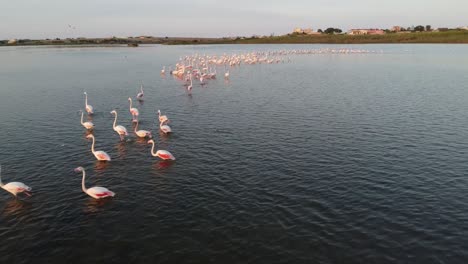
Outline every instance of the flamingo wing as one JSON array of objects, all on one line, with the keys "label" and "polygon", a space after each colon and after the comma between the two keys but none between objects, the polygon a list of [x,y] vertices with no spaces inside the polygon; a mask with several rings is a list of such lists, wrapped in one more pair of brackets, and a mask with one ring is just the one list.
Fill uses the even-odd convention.
[{"label": "flamingo wing", "polygon": [[132,115],[138,116],[139,114],[139,113],[138,109],[134,108],[131,108],[130,111]]},{"label": "flamingo wing", "polygon": [[88,129],[92,129],[94,126],[94,124],[93,123],[88,121],[89,122],[85,122],[84,121],[83,126]]},{"label": "flamingo wing", "polygon": [[27,192],[26,193],[32,190],[32,188],[28,186],[23,183],[19,182],[11,182],[9,183],[4,185],[3,188],[9,192],[14,194],[23,192]]},{"label": "flamingo wing", "polygon": [[162,124],[161,129],[164,133],[168,133],[173,131],[171,129],[168,125],[163,125]]},{"label": "flamingo wing", "polygon": [[110,161],[111,159],[110,157],[106,152],[102,151],[95,151],[94,153],[96,158],[99,160],[103,160]]},{"label": "flamingo wing", "polygon": [[104,187],[94,187],[87,189],[87,193],[91,196],[97,199],[105,198],[107,197],[111,197],[115,196],[115,193],[111,191]]},{"label": "flamingo wing", "polygon": [[167,159],[174,160],[175,160],[175,158],[169,151],[163,150],[158,150],[156,154],[157,154],[157,156],[164,160],[169,160]]},{"label": "flamingo wing", "polygon": [[125,127],[121,125],[117,125],[115,129],[117,133],[121,134],[128,135],[128,133]]}]

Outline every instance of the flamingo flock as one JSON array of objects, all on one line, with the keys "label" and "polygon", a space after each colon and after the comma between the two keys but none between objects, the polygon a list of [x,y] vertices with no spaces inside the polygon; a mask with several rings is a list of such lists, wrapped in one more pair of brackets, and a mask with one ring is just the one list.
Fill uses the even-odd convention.
[{"label": "flamingo flock", "polygon": [[[168,150],[158,150],[154,153],[155,142],[152,138],[152,134],[151,131],[138,129],[139,125],[139,110],[133,106],[131,97],[128,98],[129,106],[129,111],[132,117],[132,122],[136,123],[133,131],[138,138],[146,138],[151,139],[146,143],[152,144],[151,155],[155,157],[158,157],[163,160],[175,160],[175,158]],[[111,161],[111,156],[104,151],[94,149],[96,141],[95,137],[92,133],[94,126],[94,124],[89,121],[84,122],[83,120],[84,114],[81,110],[81,125],[86,128],[89,133],[86,137],[88,139],[92,139],[91,151],[95,158],[99,161],[107,162]],[[83,192],[96,199],[100,199],[115,196],[115,193],[103,187],[94,187],[87,189],[85,186],[85,179],[86,173],[84,167],[78,167],[74,170],[77,172],[82,172],[82,188]],[[119,136],[121,141],[124,141],[129,134],[126,128],[122,125],[117,125],[118,113],[115,109],[110,112],[114,117],[113,129]],[[158,110],[158,119],[161,131],[165,134],[171,133],[172,129],[166,124],[170,121],[166,115],[162,115],[160,110]],[[93,109],[92,106],[88,105],[88,97],[86,92],[85,95],[85,104],[88,114],[91,115]],[[136,98],[140,101],[142,101],[144,96],[143,86],[141,86]],[[91,108],[91,112],[87,110]]]},{"label": "flamingo flock", "polygon": [[[340,49],[334,49],[326,48],[324,49],[298,50],[280,50],[264,52],[252,52],[228,55],[201,55],[197,54],[180,58],[175,65],[175,70],[169,65],[169,73],[176,78],[180,80],[184,80],[187,91],[190,93],[193,88],[193,80],[199,80],[199,85],[203,87],[211,80],[216,79],[217,73],[217,67],[224,67],[224,79],[228,82],[231,76],[229,68],[236,67],[243,65],[268,64],[291,62],[291,56],[300,55],[343,54],[357,54],[376,53],[376,51],[344,48]],[[145,130],[138,130],[139,124],[139,110],[133,106],[132,98],[128,96],[129,110],[132,117],[132,123],[135,123],[134,132],[137,138],[148,139],[147,143],[151,145],[150,154],[163,160],[175,160],[175,157],[168,150],[155,150],[156,143],[152,136],[151,131]],[[86,130],[88,134],[85,138],[92,139],[91,152],[99,162],[110,162],[112,157],[104,151],[100,150],[95,150],[96,139],[93,133],[95,126],[91,121],[84,121],[84,111],[81,110],[81,118],[80,123]],[[90,188],[85,188],[85,181],[86,173],[84,167],[76,167],[75,172],[82,173],[82,191],[95,199],[100,199],[110,197],[114,197],[115,193],[106,188],[97,186]],[[0,165],[0,187],[7,191],[16,197],[22,193],[30,197],[32,188],[20,182],[12,182],[5,184],[2,181]],[[122,125],[117,125],[118,114],[116,110],[109,112],[114,116],[113,129],[119,136],[120,140],[123,141],[129,136],[127,129]],[[168,124],[170,121],[167,115],[163,115],[160,110],[157,110],[160,131],[166,134],[172,133],[172,129]],[[88,103],[88,94],[84,91],[85,101],[85,110],[90,117],[94,114],[94,107]],[[139,91],[137,92],[136,99],[141,102],[144,100],[144,92],[142,84]],[[163,77],[166,73],[166,66],[164,66],[160,72]]]},{"label": "flamingo flock", "polygon": [[[172,76],[180,80],[185,81],[184,85],[190,95],[193,88],[193,80],[198,80],[200,86],[203,87],[207,85],[210,80],[216,79],[217,75],[217,67],[224,67],[224,80],[229,81],[231,74],[229,68],[236,67],[243,65],[272,64],[291,62],[291,56],[300,55],[344,54],[359,54],[376,53],[376,51],[372,51],[360,49],[340,48],[335,49],[325,48],[320,49],[300,50],[281,50],[262,52],[252,52],[228,55],[227,54],[217,55],[203,55],[197,54],[190,56],[181,57],[175,65],[174,71],[171,66],[169,72]],[[166,70],[166,65],[161,71],[161,75],[165,76]]]}]

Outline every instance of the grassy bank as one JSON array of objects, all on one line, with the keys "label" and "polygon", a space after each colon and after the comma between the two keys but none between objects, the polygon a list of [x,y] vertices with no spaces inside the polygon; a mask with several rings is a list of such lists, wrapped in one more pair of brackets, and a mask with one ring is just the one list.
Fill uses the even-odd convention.
[{"label": "grassy bank", "polygon": [[[403,33],[389,33],[382,35],[352,35],[342,34],[332,35],[328,34],[314,35],[290,34],[282,36],[275,36],[260,38],[255,37],[249,38],[243,38],[239,37],[234,39],[226,38],[163,38],[157,37],[123,38],[87,38],[65,39],[53,39],[39,40],[19,39],[15,45],[19,46],[42,45],[113,45],[136,44],[156,44],[179,45],[218,44],[308,44],[350,44],[385,43],[468,43],[468,31],[464,30],[451,30],[444,32],[425,32]],[[0,46],[9,46],[6,40],[0,42]]]},{"label": "grassy bank", "polygon": [[404,33],[390,33],[382,35],[349,35],[345,34],[333,35],[326,34],[316,35],[310,35],[292,34],[281,36],[277,36],[261,38],[248,38],[226,39],[218,39],[206,41],[191,42],[185,41],[172,41],[165,44],[169,44],[222,44],[298,44],[302,43],[333,44],[355,44],[378,43],[468,43],[468,31],[464,30],[459,31],[452,30],[454,31],[440,32],[426,32]]}]

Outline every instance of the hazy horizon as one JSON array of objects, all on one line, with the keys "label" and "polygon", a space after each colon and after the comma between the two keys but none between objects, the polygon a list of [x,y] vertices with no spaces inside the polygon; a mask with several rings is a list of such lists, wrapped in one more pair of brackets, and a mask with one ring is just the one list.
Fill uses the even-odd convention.
[{"label": "hazy horizon", "polygon": [[390,28],[397,25],[406,27],[420,25],[430,25],[434,28],[441,27],[455,27],[468,25],[465,15],[468,8],[468,1],[459,0],[433,1],[428,2],[417,0],[410,3],[401,0],[385,1],[358,0],[353,3],[342,0],[327,1],[323,0],[311,1],[299,0],[286,3],[278,0],[268,1],[252,1],[240,0],[236,2],[222,2],[211,0],[201,0],[196,2],[181,0],[176,3],[167,1],[161,2],[148,0],[126,1],[118,0],[114,1],[104,0],[99,2],[88,0],[63,2],[56,0],[32,0],[27,3],[14,1],[3,3],[0,12],[2,19],[0,26],[0,39],[21,38],[43,39],[48,38],[87,37],[105,37],[114,36],[121,37],[147,35],[163,37],[222,37],[226,36],[279,35],[291,32],[296,27],[311,28],[315,30],[330,27],[336,27],[346,30],[353,28]]}]

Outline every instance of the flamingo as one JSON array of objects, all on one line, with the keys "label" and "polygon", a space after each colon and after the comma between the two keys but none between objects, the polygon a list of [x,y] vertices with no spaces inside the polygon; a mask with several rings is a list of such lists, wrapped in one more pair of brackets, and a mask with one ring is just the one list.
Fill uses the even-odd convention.
[{"label": "flamingo", "polygon": [[165,122],[169,123],[169,120],[167,116],[165,115],[161,115],[161,111],[159,110],[158,109],[158,114],[160,123],[164,123]]},{"label": "flamingo", "polygon": [[132,115],[132,118],[133,116],[132,122],[137,122],[137,119],[135,119],[139,116],[139,112],[137,108],[133,108],[132,105],[132,100],[129,96],[128,100],[130,104],[129,106],[129,110]]},{"label": "flamingo", "polygon": [[83,192],[96,199],[100,199],[108,197],[114,197],[115,193],[111,191],[104,187],[97,187],[99,186],[92,187],[88,189],[85,186],[85,179],[86,173],[84,168],[82,167],[76,167],[74,171],[78,173],[82,171],[82,188]]},{"label": "flamingo", "polygon": [[164,76],[165,72],[165,67],[164,65],[162,71],[161,69],[161,74],[163,74]]},{"label": "flamingo", "polygon": [[86,121],[88,122],[83,122],[83,116],[84,114],[82,110],[80,110],[81,112],[81,123],[83,126],[84,127],[88,130],[92,130],[94,128],[94,124],[92,122]]},{"label": "flamingo", "polygon": [[162,158],[160,159],[167,160],[175,160],[175,158],[169,151],[163,150],[157,150],[156,154],[155,152],[154,154],[155,142],[155,141],[151,139],[151,140],[148,141],[148,144],[152,144],[152,147],[151,152],[152,156]]},{"label": "flamingo", "polygon": [[152,136],[151,132],[146,130],[137,130],[139,123],[138,121],[137,121],[134,131],[137,136],[143,138],[147,137],[151,138]]},{"label": "flamingo", "polygon": [[92,138],[93,141],[91,149],[92,152],[98,161],[110,161],[111,159],[109,155],[106,152],[102,151],[95,151],[94,147],[95,145],[95,139],[94,135],[91,134],[85,137],[89,139]]},{"label": "flamingo", "polygon": [[88,114],[93,114],[94,112],[93,113],[93,108],[92,106],[88,104],[88,99],[87,92],[84,92],[85,98],[85,108]]},{"label": "flamingo", "polygon": [[12,182],[5,184],[2,182],[1,177],[1,165],[0,168],[0,187],[14,195],[16,198],[18,193],[23,193],[27,195],[27,196],[31,196],[31,193],[28,193],[33,189],[23,183],[19,182]]},{"label": "flamingo", "polygon": [[169,125],[164,124],[164,122],[161,122],[160,125],[160,127],[161,131],[165,133],[165,134],[173,132],[172,131]]},{"label": "flamingo", "polygon": [[230,75],[229,70],[226,71],[226,66],[225,69],[225,74],[224,75],[225,79],[228,79]]},{"label": "flamingo", "polygon": [[190,84],[187,88],[188,91],[191,91],[193,87],[192,76],[191,74],[190,76]]},{"label": "flamingo", "polygon": [[117,117],[117,112],[114,110],[109,113],[114,114],[115,114],[115,119],[113,124],[113,128],[119,135],[122,141],[123,139],[124,141],[124,136],[127,136],[128,134],[128,133],[125,127],[121,125],[116,125]]},{"label": "flamingo", "polygon": [[143,85],[141,85],[140,90],[142,91],[138,93],[136,97],[139,101],[143,101],[144,92],[143,91]]}]

